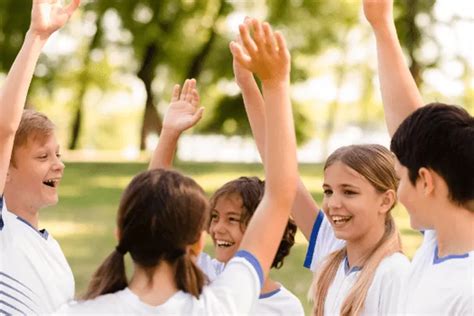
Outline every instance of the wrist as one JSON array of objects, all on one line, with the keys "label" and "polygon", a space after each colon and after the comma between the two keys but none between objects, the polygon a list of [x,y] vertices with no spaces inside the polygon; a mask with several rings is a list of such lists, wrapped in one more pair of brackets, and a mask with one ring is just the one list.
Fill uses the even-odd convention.
[{"label": "wrist", "polygon": [[290,82],[289,77],[285,77],[287,78],[277,79],[272,79],[262,80],[262,88],[269,89],[279,89],[284,87],[288,87]]},{"label": "wrist", "polygon": [[375,23],[371,23],[372,28],[374,33],[376,36],[396,32],[396,30],[395,25],[393,21],[394,20],[388,21],[382,20],[384,21],[379,21]]},{"label": "wrist", "polygon": [[27,32],[25,36],[25,41],[31,41],[33,44],[44,45],[48,39],[50,35],[51,34],[47,34],[47,35],[39,33],[34,30],[30,28]]},{"label": "wrist", "polygon": [[161,138],[176,139],[178,139],[180,136],[182,132],[182,131],[176,128],[163,125],[160,135]]}]

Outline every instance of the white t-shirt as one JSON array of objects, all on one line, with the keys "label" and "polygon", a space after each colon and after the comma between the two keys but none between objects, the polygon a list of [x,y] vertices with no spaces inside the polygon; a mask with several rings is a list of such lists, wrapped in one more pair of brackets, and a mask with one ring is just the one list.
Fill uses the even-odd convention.
[{"label": "white t-shirt", "polygon": [[218,316],[225,315],[247,315],[259,295],[263,280],[263,273],[260,265],[255,257],[246,251],[239,251],[227,266],[225,271],[213,282],[209,285],[205,286],[199,299],[182,291],[177,292],[164,303],[158,306],[152,306],[143,302],[127,288],[115,293],[100,296],[92,300],[73,303],[62,307],[57,314],[115,314],[141,315],[146,314],[177,315],[214,315]]},{"label": "white t-shirt", "polygon": [[[261,294],[250,314],[253,315],[281,315],[304,316],[304,310],[302,304],[296,296],[280,284],[280,288],[272,292]],[[198,265],[206,274],[211,282],[215,280],[225,269],[225,264],[217,260],[212,258],[207,253],[201,253],[197,260]]]},{"label": "white t-shirt", "polygon": [[54,311],[74,296],[74,279],[70,268],[59,245],[46,230],[38,231],[25,221],[7,210],[4,200],[0,197],[1,210],[0,217],[0,312],[11,314],[39,314],[50,313]]},{"label": "white t-shirt", "polygon": [[[386,315],[395,313],[397,309],[397,299],[406,276],[409,271],[410,265],[409,261],[403,254],[397,253],[383,259],[377,268],[376,272],[367,294],[363,315]],[[344,245],[344,241],[336,239],[331,226],[321,210],[314,224],[308,251],[305,262],[305,266],[310,268],[314,273],[321,265],[327,255],[336,250],[341,249]],[[324,308],[325,315],[338,315],[343,303],[356,281],[360,273],[360,268],[354,266],[350,269],[346,258],[340,264],[335,277],[328,291]]]},{"label": "white t-shirt", "polygon": [[407,314],[414,315],[474,315],[474,251],[461,255],[453,255],[440,258],[438,256],[436,232],[432,230],[424,231],[424,239],[422,245],[417,251],[412,261],[410,273],[407,279],[407,283],[403,290],[401,298],[400,311]]}]

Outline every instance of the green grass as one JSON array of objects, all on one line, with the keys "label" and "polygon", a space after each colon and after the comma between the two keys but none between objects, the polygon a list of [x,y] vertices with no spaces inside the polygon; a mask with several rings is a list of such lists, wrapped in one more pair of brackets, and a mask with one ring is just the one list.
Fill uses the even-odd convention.
[{"label": "green grass", "polygon": [[[103,259],[109,254],[116,244],[114,236],[116,211],[122,190],[135,174],[146,169],[146,165],[142,163],[67,163],[65,175],[60,188],[60,201],[58,205],[42,211],[40,223],[41,227],[46,227],[60,243],[65,254],[72,268],[76,281],[76,294],[82,294],[93,272]],[[220,186],[226,182],[243,175],[250,175],[263,176],[263,171],[260,164],[198,163],[178,163],[176,167],[187,175],[191,176],[204,187],[208,196]],[[297,244],[292,248],[290,256],[286,258],[284,266],[279,270],[271,272],[272,277],[283,284],[300,298],[307,314],[312,309],[306,298],[306,294],[312,279],[312,274],[302,266],[305,256],[307,243],[300,233],[297,237]],[[409,220],[405,211],[397,206],[394,213],[403,238],[405,253],[411,257],[421,241],[420,235],[409,228]],[[311,189],[313,197],[320,203],[322,199],[321,185],[322,181],[322,165],[300,165],[300,172],[307,187]],[[211,245],[209,241],[206,249],[211,250]]]}]

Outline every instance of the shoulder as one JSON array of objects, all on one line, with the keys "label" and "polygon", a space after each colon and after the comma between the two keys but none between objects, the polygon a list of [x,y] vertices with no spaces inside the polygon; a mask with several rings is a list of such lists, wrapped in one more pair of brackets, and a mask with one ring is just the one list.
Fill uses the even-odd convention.
[{"label": "shoulder", "polygon": [[74,314],[101,313],[107,313],[111,314],[124,312],[123,308],[129,304],[131,297],[128,297],[126,293],[127,289],[117,292],[100,296],[94,299],[85,301],[77,301],[71,302],[63,306],[55,313],[59,315]]},{"label": "shoulder", "polygon": [[260,298],[255,306],[253,310],[256,314],[286,315],[304,316],[304,309],[299,299],[292,293],[283,286],[281,286],[276,292],[268,296],[264,297],[260,296]]},{"label": "shoulder", "polygon": [[408,258],[403,254],[397,252],[383,259],[380,263],[377,269],[377,274],[382,275],[389,275],[391,278],[397,275],[405,275],[408,271],[410,267],[410,262]]}]

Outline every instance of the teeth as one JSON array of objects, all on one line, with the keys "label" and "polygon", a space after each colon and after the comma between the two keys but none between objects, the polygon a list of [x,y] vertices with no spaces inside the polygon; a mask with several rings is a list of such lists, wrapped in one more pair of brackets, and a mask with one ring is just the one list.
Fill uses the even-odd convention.
[{"label": "teeth", "polygon": [[43,182],[44,184],[49,186],[52,187],[56,187],[56,185],[58,182],[58,180],[50,179],[51,180],[46,180]]},{"label": "teeth", "polygon": [[216,243],[218,247],[224,247],[226,248],[231,246],[235,244],[232,242],[221,240],[216,240]]},{"label": "teeth", "polygon": [[331,216],[332,221],[336,224],[340,223],[344,223],[348,221],[353,217],[351,216],[345,216],[333,215],[335,216]]}]

